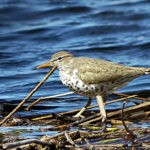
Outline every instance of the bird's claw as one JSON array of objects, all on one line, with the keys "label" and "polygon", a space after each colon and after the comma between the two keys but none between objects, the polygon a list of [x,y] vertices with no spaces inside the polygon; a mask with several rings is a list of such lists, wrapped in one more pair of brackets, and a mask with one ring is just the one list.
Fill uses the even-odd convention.
[{"label": "bird's claw", "polygon": [[103,118],[102,121],[102,127],[101,127],[103,132],[106,132],[107,125],[106,118]]},{"label": "bird's claw", "polygon": [[83,118],[81,119],[86,118],[84,116],[77,113],[77,114],[72,117],[79,118]]}]

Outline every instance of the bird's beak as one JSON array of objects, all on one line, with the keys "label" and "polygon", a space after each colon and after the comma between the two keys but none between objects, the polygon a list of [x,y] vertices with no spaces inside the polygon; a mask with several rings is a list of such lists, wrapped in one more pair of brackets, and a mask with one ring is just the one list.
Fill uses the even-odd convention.
[{"label": "bird's beak", "polygon": [[46,67],[48,67],[52,66],[52,62],[51,61],[46,63],[45,63],[36,67],[37,68],[33,68],[36,69],[34,70]]}]

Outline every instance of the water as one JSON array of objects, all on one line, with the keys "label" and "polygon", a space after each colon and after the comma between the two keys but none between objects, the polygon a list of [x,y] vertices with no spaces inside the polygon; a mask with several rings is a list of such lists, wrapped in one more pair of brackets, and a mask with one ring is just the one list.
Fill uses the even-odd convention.
[{"label": "water", "polygon": [[[4,0],[0,2],[0,84],[0,103],[18,103],[27,96],[27,95],[46,74],[49,70],[48,68],[37,70],[33,70],[34,67],[48,61],[50,59],[51,55],[60,50],[67,50],[71,52],[76,56],[89,56],[95,58],[100,58],[112,61],[118,63],[130,66],[137,66],[150,67],[150,22],[150,8],[149,1],[145,0],[106,0],[96,1],[91,0],[87,1],[83,0],[79,2],[72,0],[64,0],[60,1],[56,0],[38,0],[34,1],[26,0],[22,1],[16,0]],[[75,94],[71,96],[65,96],[62,98],[69,98],[65,100],[46,102],[41,102],[40,105],[45,106],[50,106],[51,108],[47,110],[35,110],[31,113],[36,113],[41,114],[47,112],[58,112],[67,111],[84,106],[87,98],[82,97]],[[33,96],[31,100],[38,98],[42,96],[47,96],[61,93],[68,92],[67,88],[61,84],[58,76],[58,72],[57,70]],[[119,92],[137,91],[150,89],[150,75],[139,78],[133,81],[127,86],[119,90]],[[109,108],[120,107],[121,103],[109,105]],[[22,112],[24,116],[28,112]],[[83,101],[77,100],[82,98]],[[95,100],[92,104],[96,104]],[[28,105],[30,101],[25,104]]]}]

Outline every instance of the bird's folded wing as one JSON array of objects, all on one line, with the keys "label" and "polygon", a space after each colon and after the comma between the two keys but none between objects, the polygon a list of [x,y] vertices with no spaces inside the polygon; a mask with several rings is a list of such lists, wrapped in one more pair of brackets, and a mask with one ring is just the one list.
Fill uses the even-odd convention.
[{"label": "bird's folded wing", "polygon": [[112,69],[111,67],[105,68],[106,67],[101,67],[97,69],[94,68],[94,69],[87,68],[89,67],[87,65],[85,68],[81,68],[78,70],[78,74],[77,74],[78,76],[84,83],[89,84],[96,84],[104,82],[112,82],[116,80],[120,79],[126,76],[126,77],[129,76],[131,75],[128,75],[125,71],[121,71],[121,68],[117,68],[117,67]]},{"label": "bird's folded wing", "polygon": [[133,67],[129,67],[114,63],[110,62],[107,61],[107,64],[104,60],[104,62],[91,63],[85,62],[80,65],[80,67],[78,67],[78,71],[77,76],[86,84],[96,84],[104,82],[114,82],[118,80],[124,79],[125,78],[130,81],[131,80],[143,74],[142,73],[140,70],[138,75],[137,70]]}]

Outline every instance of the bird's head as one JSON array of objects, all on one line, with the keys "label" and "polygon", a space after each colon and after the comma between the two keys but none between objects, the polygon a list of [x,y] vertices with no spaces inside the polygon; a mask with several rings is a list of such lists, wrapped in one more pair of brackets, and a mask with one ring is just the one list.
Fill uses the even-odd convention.
[{"label": "bird's head", "polygon": [[62,51],[55,53],[52,57],[50,61],[36,67],[35,69],[40,69],[41,68],[54,66],[58,67],[64,59],[71,57],[72,57],[74,56],[70,53],[66,51]]}]

